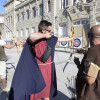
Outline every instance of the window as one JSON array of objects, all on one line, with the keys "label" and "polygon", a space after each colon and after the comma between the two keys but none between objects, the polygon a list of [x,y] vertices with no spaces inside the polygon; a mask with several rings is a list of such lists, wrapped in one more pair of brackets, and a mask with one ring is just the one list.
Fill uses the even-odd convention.
[{"label": "window", "polygon": [[74,25],[80,25],[80,21],[76,21],[75,23],[74,21]]},{"label": "window", "polygon": [[64,25],[59,26],[59,36],[67,36],[67,29],[66,24],[62,24]]},{"label": "window", "polygon": [[29,28],[26,28],[26,37],[30,36],[29,35]]},{"label": "window", "polygon": [[8,31],[7,37],[10,37],[10,33],[9,35],[10,32]]},{"label": "window", "polygon": [[24,35],[24,32],[22,28],[21,30],[21,37],[25,36]]},{"label": "window", "polygon": [[91,1],[92,0],[86,0],[87,3]]},{"label": "window", "polygon": [[10,33],[9,31],[10,37],[12,37],[11,31]]},{"label": "window", "polygon": [[17,20],[19,23],[19,14],[17,14]]},{"label": "window", "polygon": [[10,31],[9,33],[9,37],[12,37],[12,33]]},{"label": "window", "polygon": [[12,15],[11,17],[11,24],[12,22]]},{"label": "window", "polygon": [[73,0],[73,5],[75,5],[76,1],[77,0]]},{"label": "window", "polygon": [[82,0],[77,0],[77,2],[82,2]]},{"label": "window", "polygon": [[8,18],[8,22],[10,23],[10,15]]},{"label": "window", "polygon": [[36,8],[34,6],[33,11],[33,17],[36,17]]},{"label": "window", "polygon": [[6,32],[6,38],[7,36],[7,30]]},{"label": "window", "polygon": [[82,23],[83,25],[88,24],[88,20],[82,20]]},{"label": "window", "polygon": [[36,32],[35,27],[32,27],[32,33],[35,33]]},{"label": "window", "polygon": [[100,24],[100,19],[96,22],[99,22]]},{"label": "window", "polygon": [[68,5],[68,0],[61,0],[61,9],[66,8]]},{"label": "window", "polygon": [[9,32],[8,30],[7,37],[9,37]]},{"label": "window", "polygon": [[41,4],[40,7],[40,16],[43,16],[43,4]]},{"label": "window", "polygon": [[24,20],[24,12],[22,12],[22,20]]},{"label": "window", "polygon": [[48,12],[52,11],[51,10],[51,6],[50,3],[51,5],[50,0],[48,2]]},{"label": "window", "polygon": [[30,13],[28,9],[27,11],[27,19],[31,18],[30,17]]},{"label": "window", "polygon": [[9,23],[11,23],[11,16],[9,16]]},{"label": "window", "polygon": [[8,19],[6,17],[6,21],[8,25]]},{"label": "window", "polygon": [[64,0],[64,7],[65,9],[68,5],[68,0]]},{"label": "window", "polygon": [[100,17],[98,20],[97,18],[96,24],[100,24]]},{"label": "window", "polygon": [[88,24],[88,20],[82,20],[74,22],[74,25],[87,25]]},{"label": "window", "polygon": [[17,32],[16,37],[19,37],[19,33],[20,34],[18,29]]}]

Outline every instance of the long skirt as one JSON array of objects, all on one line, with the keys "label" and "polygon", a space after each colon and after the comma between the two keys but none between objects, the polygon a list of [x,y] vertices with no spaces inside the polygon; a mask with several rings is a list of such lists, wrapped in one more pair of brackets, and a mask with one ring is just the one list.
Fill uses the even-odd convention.
[{"label": "long skirt", "polygon": [[35,100],[43,98],[49,98],[50,94],[51,80],[51,63],[48,62],[51,62],[51,58],[50,56],[48,60],[45,64],[41,63],[38,59],[36,59],[40,69],[45,81],[46,86],[45,87],[40,93],[30,95],[30,100]]}]

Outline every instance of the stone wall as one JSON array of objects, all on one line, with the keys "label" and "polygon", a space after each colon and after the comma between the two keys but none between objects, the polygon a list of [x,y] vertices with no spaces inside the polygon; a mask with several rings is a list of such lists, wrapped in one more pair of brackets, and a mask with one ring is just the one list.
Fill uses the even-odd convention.
[{"label": "stone wall", "polygon": [[2,14],[0,14],[0,30],[2,34],[3,37],[4,35],[4,23],[3,25],[4,21],[4,15]]},{"label": "stone wall", "polygon": [[[68,0],[68,4],[64,7],[60,7],[62,3],[60,1],[62,0],[49,0],[50,2],[51,11],[49,13],[48,10],[48,0],[27,0],[23,1],[14,0],[10,0],[10,3],[7,3],[6,1],[5,8],[5,23],[12,31],[15,35],[19,34],[19,36],[18,37],[23,39],[28,37],[26,35],[26,30],[29,29],[29,34],[32,33],[32,28],[35,28],[36,32],[38,31],[38,26],[39,22],[43,19],[45,19],[51,22],[52,22],[52,30],[56,36],[60,36],[59,31],[60,30],[59,27],[62,26],[66,25],[67,29],[66,36],[72,36],[71,27],[72,25],[76,26],[75,22],[79,21],[81,22],[85,20],[89,22],[85,24],[89,26],[88,27],[88,31],[90,27],[96,24],[96,20],[98,19],[98,20],[100,19],[99,10],[100,9],[99,4],[99,0],[95,0],[88,2],[86,0],[78,1],[74,3],[73,4],[73,0]],[[42,4],[43,2],[43,16],[40,16],[39,14],[40,8],[40,4]],[[12,15],[12,23],[7,23],[7,19],[9,19],[9,15],[11,17]],[[33,17],[33,10],[34,6],[36,9],[36,17]],[[6,27],[5,30],[5,37],[10,32]],[[27,17],[27,10],[29,10],[30,17],[28,20]],[[21,30],[23,30],[24,35],[22,38],[21,35]],[[22,20],[22,13],[24,13],[24,20]],[[17,15],[19,15],[19,22],[17,19]],[[85,25],[84,23],[80,23],[79,26],[84,24]],[[87,30],[85,27],[83,27],[85,31],[86,30]],[[85,40],[87,39],[86,37]],[[87,44],[86,42],[85,44]]]}]

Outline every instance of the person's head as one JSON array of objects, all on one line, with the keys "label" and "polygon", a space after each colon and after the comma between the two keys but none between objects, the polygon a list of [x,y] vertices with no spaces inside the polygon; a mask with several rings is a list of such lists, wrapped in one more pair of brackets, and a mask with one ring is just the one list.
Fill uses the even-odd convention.
[{"label": "person's head", "polygon": [[49,22],[45,20],[43,20],[39,23],[38,27],[38,31],[42,33],[45,33],[46,31],[51,32],[51,28],[52,24]]},{"label": "person's head", "polygon": [[88,34],[90,41],[90,45],[95,45],[100,44],[100,25],[96,25],[92,27],[91,28]]},{"label": "person's head", "polygon": [[51,22],[48,22],[48,26],[47,24],[48,28],[48,32],[51,32],[52,24]]}]

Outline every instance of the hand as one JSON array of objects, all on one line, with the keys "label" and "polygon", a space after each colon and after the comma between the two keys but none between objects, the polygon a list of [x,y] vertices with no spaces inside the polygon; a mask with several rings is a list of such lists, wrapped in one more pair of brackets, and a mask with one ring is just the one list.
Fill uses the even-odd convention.
[{"label": "hand", "polygon": [[75,37],[71,37],[70,40],[73,40],[74,38]]},{"label": "hand", "polygon": [[80,63],[79,58],[78,58],[74,56],[74,62],[77,66],[81,64]]},{"label": "hand", "polygon": [[51,33],[47,33],[49,32],[45,33],[45,36],[48,40],[51,36]]},{"label": "hand", "polygon": [[22,45],[19,43],[15,43],[15,47],[16,46]]}]

